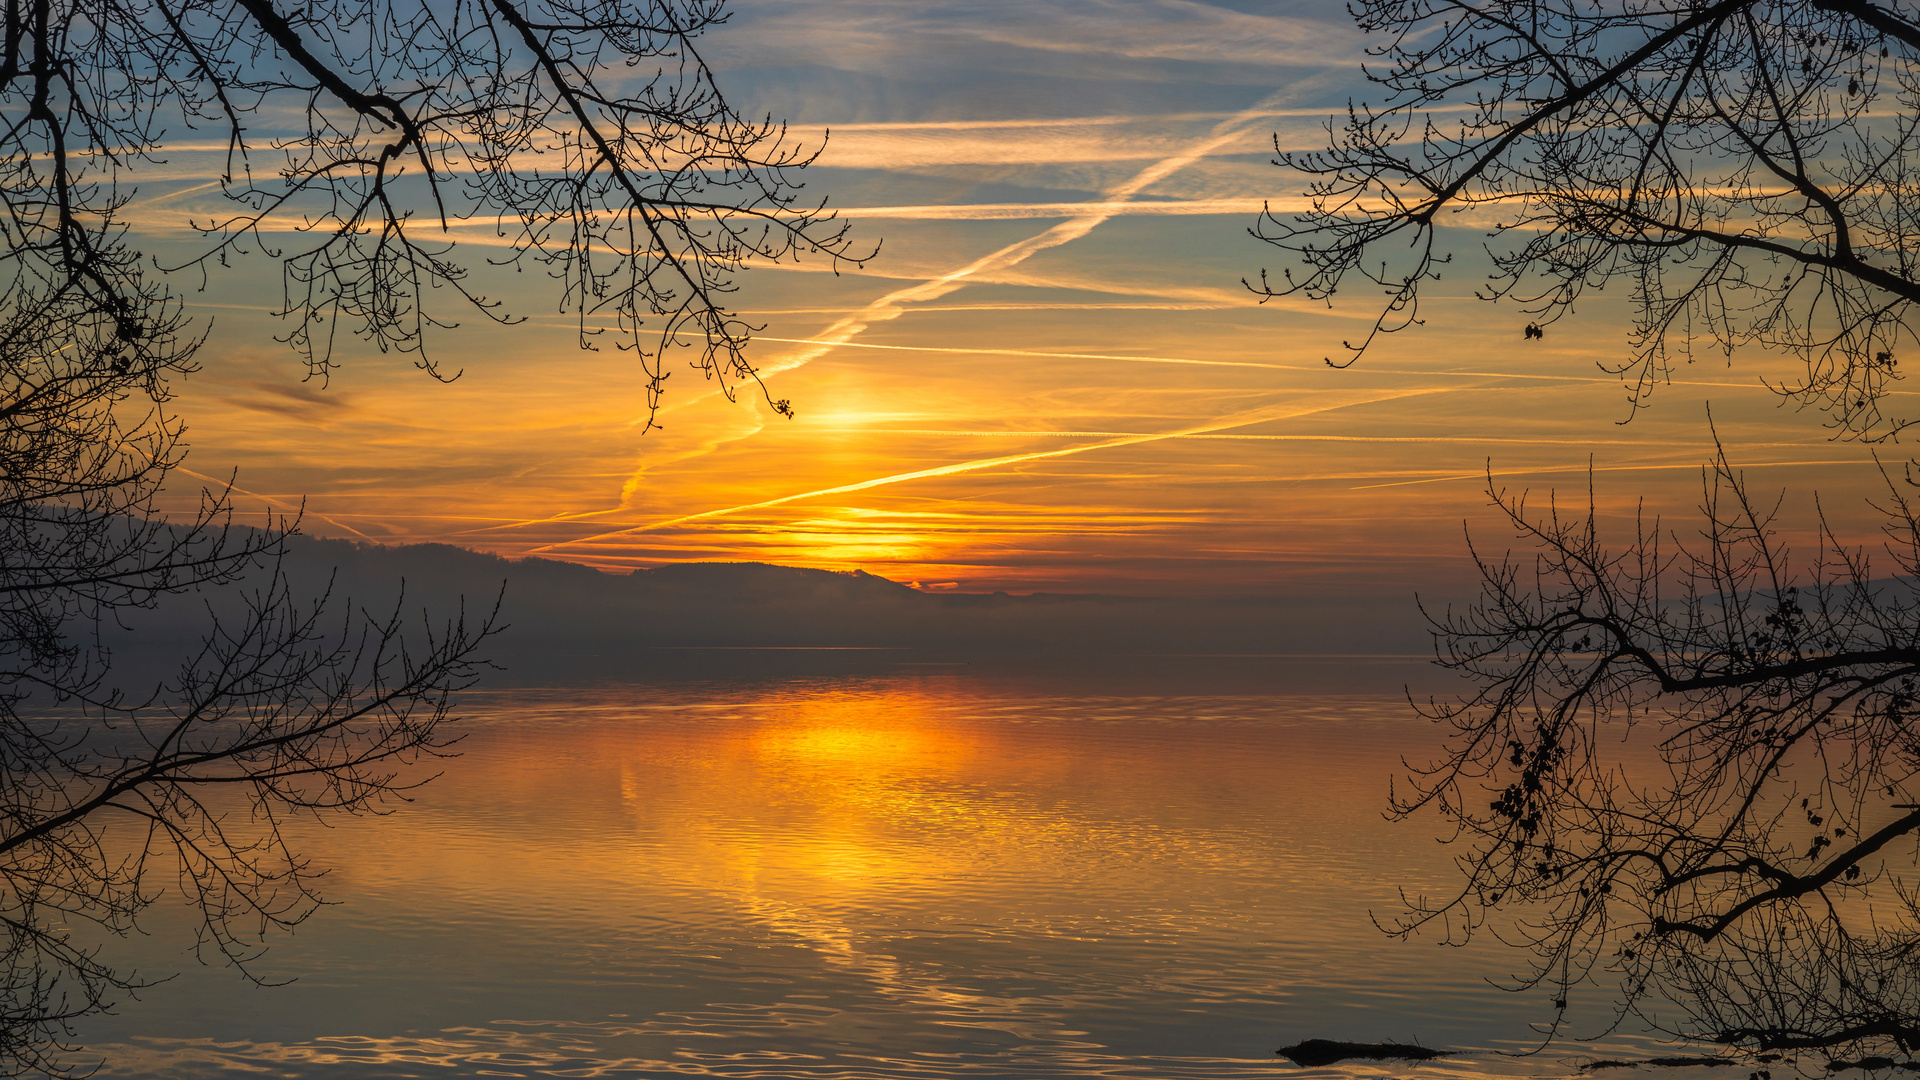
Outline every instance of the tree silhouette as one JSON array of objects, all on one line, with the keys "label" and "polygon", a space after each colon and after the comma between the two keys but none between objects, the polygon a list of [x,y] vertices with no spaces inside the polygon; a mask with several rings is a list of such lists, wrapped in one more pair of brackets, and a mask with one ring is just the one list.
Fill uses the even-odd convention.
[{"label": "tree silhouette", "polygon": [[1559,1035],[1576,989],[1609,982],[1622,1017],[1636,1014],[1677,1035],[1757,1048],[1920,1049],[1920,895],[1914,875],[1920,808],[1920,510],[1891,482],[1884,510],[1893,577],[1877,577],[1868,552],[1842,546],[1822,524],[1820,550],[1799,564],[1771,528],[1776,506],[1758,502],[1722,453],[1706,471],[1702,529],[1688,541],[1647,521],[1618,549],[1602,541],[1593,513],[1531,512],[1524,496],[1489,489],[1530,553],[1493,559],[1477,556],[1483,596],[1472,608],[1433,615],[1442,664],[1473,679],[1474,694],[1421,707],[1448,735],[1443,755],[1414,771],[1391,805],[1400,818],[1433,808],[1455,827],[1465,887],[1449,897],[1417,901],[1392,930],[1471,935],[1497,907],[1516,913],[1506,932],[1534,951],[1536,964],[1523,985],[1552,988]]},{"label": "tree silhouette", "polygon": [[1384,290],[1382,313],[1337,366],[1354,362],[1380,336],[1421,322],[1420,295],[1452,260],[1448,221],[1481,229],[1491,272],[1476,291],[1484,299],[1511,299],[1548,324],[1592,289],[1617,282],[1629,286],[1635,310],[1630,348],[1616,366],[1635,408],[1644,404],[1676,359],[1692,360],[1696,349],[1753,346],[1791,351],[1806,360],[1804,378],[1774,387],[1781,394],[1820,406],[1843,433],[1886,438],[1911,421],[1882,413],[1885,391],[1900,375],[1897,354],[1914,339],[1912,308],[1920,293],[1920,36],[1920,24],[1905,7],[1854,0],[1628,0],[1358,0],[1351,6],[1361,28],[1378,37],[1367,73],[1380,99],[1351,105],[1322,151],[1280,154],[1280,164],[1309,176],[1312,211],[1295,216],[1264,214],[1253,233],[1289,253],[1299,264],[1252,286],[1263,295],[1330,299],[1343,285]]},{"label": "tree silhouette", "polygon": [[[418,780],[408,766],[447,747],[450,694],[470,682],[494,619],[455,612],[435,621],[294,594],[279,566],[297,521],[270,517],[259,530],[234,526],[232,489],[204,492],[198,513],[168,522],[155,501],[186,452],[169,397],[205,340],[171,281],[240,256],[279,264],[288,342],[324,380],[348,336],[407,353],[438,378],[426,335],[454,321],[437,296],[502,323],[515,318],[474,288],[454,241],[480,239],[491,263],[546,273],[586,348],[609,338],[631,353],[655,408],[676,348],[729,396],[759,378],[743,352],[753,329],[725,305],[746,262],[817,254],[836,266],[859,257],[832,216],[798,201],[797,172],[813,159],[774,123],[740,117],[718,91],[697,39],[725,18],[716,0],[327,0],[295,6],[260,0],[137,0],[92,4],[8,0],[0,49],[0,661],[0,1072],[50,1074],[66,1069],[68,1022],[143,984],[75,928],[126,934],[167,881],[177,881],[200,911],[201,950],[246,969],[270,932],[314,911],[316,871],[287,843],[282,823],[303,815],[380,812]],[[133,241],[155,210],[135,204],[137,180],[210,136],[224,162],[215,184],[227,210],[194,223],[199,243],[178,265],[158,266]],[[136,690],[109,631],[166,597],[205,592],[210,621],[172,674]]]},{"label": "tree silhouette", "polygon": [[[1453,827],[1464,887],[1449,896],[1417,898],[1389,930],[1462,937],[1496,922],[1536,960],[1521,985],[1553,991],[1552,1038],[1565,1033],[1573,997],[1604,985],[1618,1011],[1679,1035],[1757,1049],[1920,1050],[1920,882],[1914,878],[1920,823],[1920,512],[1908,498],[1912,472],[1887,486],[1887,569],[1821,527],[1818,551],[1797,561],[1772,530],[1776,505],[1758,502],[1722,452],[1705,471],[1703,528],[1687,538],[1645,520],[1617,547],[1602,540],[1594,513],[1535,512],[1522,494],[1488,491],[1525,546],[1519,557],[1481,558],[1482,598],[1466,610],[1431,613],[1440,662],[1474,681],[1466,696],[1420,707],[1447,734],[1444,750],[1394,796],[1395,815],[1436,812]],[[1331,300],[1341,287],[1383,290],[1381,313],[1336,366],[1354,363],[1377,338],[1418,324],[1421,297],[1451,261],[1449,221],[1478,228],[1490,270],[1477,296],[1519,302],[1534,340],[1592,288],[1624,283],[1635,303],[1630,347],[1617,366],[1634,409],[1695,348],[1789,350],[1805,362],[1804,378],[1772,388],[1823,410],[1839,436],[1888,440],[1913,420],[1884,412],[1920,289],[1920,26],[1907,7],[1856,0],[1354,0],[1354,17],[1375,39],[1367,75],[1380,94],[1329,125],[1325,149],[1279,156],[1307,177],[1313,208],[1297,217],[1266,213],[1253,230],[1297,263],[1253,286],[1258,293]]]},{"label": "tree silhouette", "polygon": [[491,242],[491,263],[541,269],[557,283],[559,306],[577,316],[583,346],[611,330],[620,347],[634,352],[655,406],[673,348],[692,349],[694,365],[727,390],[757,377],[743,351],[753,329],[725,307],[744,262],[807,254],[858,262],[843,225],[816,205],[801,204],[797,175],[818,153],[791,144],[782,125],[742,118],[720,93],[697,39],[726,18],[719,0],[323,0],[277,10],[269,0],[159,0],[74,6],[44,2],[10,5],[0,59],[6,245],[18,282],[77,293],[135,340],[155,295],[126,240],[129,183],[168,152],[168,118],[224,148],[217,185],[231,210],[195,223],[209,241],[176,271],[258,248],[281,262],[289,342],[323,378],[345,329],[384,348],[412,352],[434,373],[424,334],[450,317],[429,304],[437,289],[496,321],[512,318],[472,288],[453,239],[462,234]]}]

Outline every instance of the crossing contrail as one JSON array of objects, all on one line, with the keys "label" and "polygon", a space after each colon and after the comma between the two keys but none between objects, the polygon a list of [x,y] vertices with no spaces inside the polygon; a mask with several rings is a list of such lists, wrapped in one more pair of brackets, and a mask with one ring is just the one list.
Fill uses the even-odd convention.
[{"label": "crossing contrail", "polygon": [[803,500],[869,490],[878,487],[1096,451],[1205,434],[1265,422],[1296,418],[1361,405],[1446,391],[1439,388],[1424,388],[1371,394],[1357,393],[1332,402],[1296,403],[1252,409],[1175,431],[1122,436],[1098,443],[964,461],[788,495],[737,506],[721,508],[529,548],[528,555],[673,527],[689,522],[779,506]]},{"label": "crossing contrail", "polygon": [[[1102,192],[1102,200],[1089,204],[1089,209],[1053,226],[1039,234],[1000,249],[957,268],[887,294],[835,322],[806,342],[805,347],[759,367],[762,379],[794,370],[852,341],[873,324],[900,318],[910,305],[935,300],[965,287],[972,277],[1013,267],[1038,253],[1079,239],[1116,215],[1123,205],[1151,186],[1241,137],[1248,127],[1272,117],[1276,106],[1296,91],[1276,91],[1254,105],[1215,124],[1208,133],[1167,158],[1156,161],[1127,180]],[[488,527],[484,532],[594,517],[624,511],[640,486],[640,472],[624,483],[618,505],[604,510],[565,514]],[[696,399],[685,399],[661,410],[668,413],[692,404]],[[530,549],[535,552],[585,541],[572,541]],[[1094,447],[1080,447],[1072,452],[1081,452]]]},{"label": "crossing contrail", "polygon": [[1207,134],[1171,156],[1155,162],[1123,183],[1103,191],[1103,200],[1090,204],[1090,208],[1032,237],[1007,246],[950,271],[880,297],[861,310],[840,319],[815,336],[813,344],[759,368],[763,378],[797,369],[855,338],[873,324],[899,318],[911,304],[938,299],[965,286],[971,277],[1012,267],[1041,252],[1081,238],[1122,211],[1123,205],[1147,188],[1241,137],[1249,126],[1271,117],[1274,106],[1293,92],[1281,91],[1215,125]]}]

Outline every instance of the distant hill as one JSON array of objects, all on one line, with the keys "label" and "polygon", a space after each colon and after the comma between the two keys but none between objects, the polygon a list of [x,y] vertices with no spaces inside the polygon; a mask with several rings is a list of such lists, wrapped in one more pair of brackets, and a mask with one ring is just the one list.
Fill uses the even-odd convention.
[{"label": "distant hill", "polygon": [[[778,654],[843,649],[848,655],[831,658],[836,669],[922,663],[1015,660],[1031,663],[1124,657],[1191,657],[1210,654],[1426,654],[1430,644],[1413,599],[1170,598],[1075,594],[931,594],[870,574],[748,563],[688,563],[614,575],[572,563],[534,558],[512,560],[442,544],[388,546],[301,537],[295,540],[288,570],[300,594],[316,596],[327,589],[365,609],[391,610],[404,580],[406,608],[444,618],[464,602],[469,613],[500,601],[508,628],[490,652],[513,682],[562,682],[737,669],[742,665],[820,668],[823,658]],[[232,602],[218,595],[175,604],[135,621],[129,643],[177,642],[203,621],[205,604]]]}]

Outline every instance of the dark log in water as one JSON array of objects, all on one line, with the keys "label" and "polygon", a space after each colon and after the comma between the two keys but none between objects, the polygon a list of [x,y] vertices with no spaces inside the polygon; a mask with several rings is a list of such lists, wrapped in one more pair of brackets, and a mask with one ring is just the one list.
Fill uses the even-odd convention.
[{"label": "dark log in water", "polygon": [[1276,1053],[1303,1067],[1319,1067],[1342,1060],[1355,1058],[1429,1060],[1442,1056],[1439,1051],[1409,1044],[1375,1043],[1360,1043],[1311,1038],[1293,1046],[1280,1048]]}]

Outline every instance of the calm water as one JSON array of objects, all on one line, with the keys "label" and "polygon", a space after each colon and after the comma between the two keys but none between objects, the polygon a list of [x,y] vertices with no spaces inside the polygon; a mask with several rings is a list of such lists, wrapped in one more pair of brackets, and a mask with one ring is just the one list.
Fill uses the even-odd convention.
[{"label": "calm water", "polygon": [[827,1078],[1266,1077],[1303,1073],[1272,1052],[1304,1037],[1413,1041],[1471,1052],[1451,1063],[1306,1070],[1329,1075],[1570,1074],[1565,1056],[1508,1060],[1491,1051],[1522,1048],[1544,1002],[1487,986],[1518,961],[1492,948],[1446,949],[1382,937],[1367,912],[1393,912],[1397,889],[1444,889],[1452,879],[1430,828],[1388,825],[1379,815],[1391,771],[1433,736],[1396,695],[1124,694],[938,673],[649,688],[473,694],[465,753],[398,815],[310,833],[305,848],[335,871],[328,908],[274,948],[267,971],[296,983],[261,989],[184,957],[183,923],[165,913],[118,954],[182,976],[82,1029],[110,1076],[694,1076]]}]

